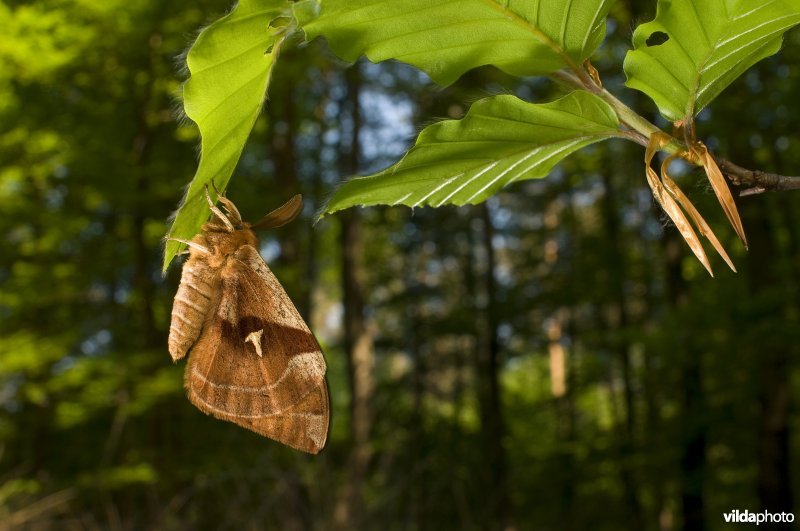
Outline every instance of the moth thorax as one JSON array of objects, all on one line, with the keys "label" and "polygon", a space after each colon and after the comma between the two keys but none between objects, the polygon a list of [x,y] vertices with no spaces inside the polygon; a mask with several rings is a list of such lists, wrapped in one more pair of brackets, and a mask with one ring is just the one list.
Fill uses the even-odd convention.
[{"label": "moth thorax", "polygon": [[227,256],[232,254],[243,246],[249,245],[258,249],[258,239],[254,232],[248,227],[230,232],[215,232],[206,234],[206,237],[214,254],[218,256]]}]

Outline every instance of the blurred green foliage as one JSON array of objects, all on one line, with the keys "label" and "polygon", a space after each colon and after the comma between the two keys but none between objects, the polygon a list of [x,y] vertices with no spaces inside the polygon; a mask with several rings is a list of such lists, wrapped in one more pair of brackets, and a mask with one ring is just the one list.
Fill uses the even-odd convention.
[{"label": "blurred green foliage", "polygon": [[[479,388],[484,377],[479,361],[487,335],[487,261],[480,207],[428,209],[379,208],[362,211],[367,315],[374,325],[376,359],[372,453],[358,529],[493,529],[490,507],[500,487],[508,491],[510,520],[517,529],[677,529],[687,526],[687,507],[701,499],[701,526],[723,529],[722,511],[759,508],[769,500],[759,486],[784,474],[798,488],[797,390],[800,341],[800,197],[791,193],[764,194],[739,201],[752,247],[748,254],[738,246],[701,174],[687,169],[680,182],[730,250],[739,270],[710,280],[653,203],[641,168],[642,150],[613,140],[569,158],[545,180],[516,184],[488,202],[496,257],[494,306],[501,351],[501,382],[508,474],[505,486],[488,485]],[[197,129],[174,118],[182,75],[175,61],[199,27],[229,7],[226,2],[4,1],[0,12],[0,522],[32,529],[330,529],[348,478],[349,391],[341,332],[341,249],[336,216],[312,225],[313,214],[342,177],[343,140],[353,125],[346,108],[345,74],[320,43],[284,53],[274,75],[267,120],[258,121],[229,190],[247,219],[256,219],[294,193],[303,192],[308,204],[301,221],[264,236],[262,252],[321,340],[328,361],[333,417],[329,446],[312,458],[200,413],[182,395],[182,365],[172,365],[165,345],[179,269],[159,273],[167,222],[196,168]],[[800,34],[793,30],[780,54],[757,65],[699,116],[698,133],[715,152],[747,167],[792,174],[799,168]],[[514,80],[489,68],[469,73],[447,90],[435,89],[418,72],[399,66],[361,64],[362,164],[366,173],[390,165],[432,116],[458,118],[478,97],[508,92],[533,101],[552,101],[561,89],[543,80]],[[632,23],[653,16],[651,2],[616,3],[607,41],[594,61],[610,91],[622,93],[621,59],[629,46]],[[566,363],[566,395],[552,394],[551,357],[561,351]],[[655,114],[653,103],[633,94],[632,107]],[[289,144],[296,179],[287,181],[285,161]],[[766,445],[785,434],[786,453]],[[779,390],[787,408],[771,402]]]}]

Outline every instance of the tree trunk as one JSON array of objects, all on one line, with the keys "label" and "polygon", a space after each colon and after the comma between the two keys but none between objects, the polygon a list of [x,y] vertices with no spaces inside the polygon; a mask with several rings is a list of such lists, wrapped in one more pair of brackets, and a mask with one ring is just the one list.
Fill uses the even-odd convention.
[{"label": "tree trunk", "polygon": [[[348,379],[350,388],[350,415],[351,441],[344,497],[336,507],[335,522],[339,529],[354,529],[360,527],[363,507],[363,488],[371,455],[369,440],[373,417],[372,407],[374,352],[372,335],[364,316],[363,273],[363,250],[362,229],[359,212],[353,208],[340,214],[341,229],[342,279],[344,310],[344,344],[347,356]],[[357,173],[359,161],[359,133],[361,120],[359,106],[360,74],[357,65],[347,71],[347,104],[352,122],[351,144],[342,152],[349,174]]]},{"label": "tree trunk", "polygon": [[[753,351],[759,362],[759,399],[761,411],[758,433],[758,492],[761,509],[773,512],[792,512],[792,487],[790,473],[789,420],[790,404],[790,356],[797,351],[797,346],[777,345],[768,338],[754,338],[754,346],[758,344],[758,350]],[[772,236],[773,232],[765,207],[765,202],[776,198],[765,198],[762,202],[753,201],[747,204],[743,212],[750,245],[749,260],[750,272],[749,281],[750,295],[759,308],[759,319],[763,322],[785,320],[786,302],[782,299],[775,299],[769,295],[781,281],[773,266],[779,261],[781,253]]]},{"label": "tree trunk", "polygon": [[[134,253],[134,267],[133,282],[134,292],[139,294],[136,311],[140,320],[140,333],[135,335],[139,346],[148,348],[161,344],[164,338],[159,335],[152,306],[155,296],[155,287],[152,276],[151,252],[145,239],[145,222],[149,207],[145,199],[150,197],[149,188],[149,177],[147,168],[154,132],[152,126],[148,124],[147,117],[157,105],[153,100],[153,83],[143,83],[141,94],[136,88],[132,89],[131,98],[135,103],[134,116],[136,131],[131,144],[131,156],[135,194],[131,215],[133,227],[132,234]],[[148,72],[150,80],[154,77],[155,61],[153,50],[150,49]]]},{"label": "tree trunk", "polygon": [[[297,167],[297,151],[296,147],[297,127],[295,89],[290,79],[275,75],[270,88],[270,100],[266,106],[268,118],[270,149],[270,157],[273,163],[277,187],[271,207],[277,206],[288,199],[300,190],[299,177]],[[300,314],[307,322],[310,318],[308,303],[311,286],[303,282],[301,270],[301,247],[303,223],[290,223],[275,232],[280,248],[280,253],[276,265],[282,268],[281,276],[283,284],[290,287],[290,292]],[[286,64],[290,64],[293,51],[285,51],[282,56]]]},{"label": "tree trunk", "polygon": [[630,351],[627,329],[629,325],[629,317],[626,304],[624,281],[627,276],[627,265],[625,261],[625,251],[622,240],[614,187],[611,174],[603,173],[605,192],[602,203],[602,210],[606,232],[610,247],[608,266],[610,277],[611,298],[615,316],[614,322],[606,323],[607,329],[617,331],[612,336],[611,350],[616,352],[622,375],[624,410],[622,414],[621,425],[617,427],[620,434],[618,453],[621,476],[631,528],[642,529],[644,525],[641,502],[638,494],[639,490],[631,465],[636,449],[634,437],[635,413]]},{"label": "tree trunk", "polygon": [[[325,144],[325,134],[329,132],[331,125],[324,118],[325,114],[324,109],[331,103],[330,91],[334,82],[332,74],[332,65],[328,65],[322,71],[322,81],[325,87],[322,96],[316,106],[314,114],[318,122],[319,130],[316,140],[317,145],[312,156],[315,169],[311,178],[311,184],[310,201],[313,207],[312,211],[317,213],[323,202],[323,180],[322,176],[323,168],[322,151]],[[310,324],[313,320],[315,308],[315,295],[319,274],[319,266],[318,261],[320,241],[317,228],[314,224],[308,222],[306,226],[307,236],[307,247],[305,255],[305,267],[303,283],[305,288],[300,305],[304,310],[306,318]]]},{"label": "tree trunk", "polygon": [[496,299],[495,264],[495,254],[493,244],[494,229],[489,205],[485,201],[479,207],[483,222],[483,246],[486,259],[485,282],[486,303],[484,308],[485,346],[482,350],[478,377],[482,389],[481,400],[482,426],[490,492],[486,494],[489,505],[489,529],[505,529],[509,524],[509,498],[507,490],[507,459],[503,442],[505,433],[500,384],[500,365],[499,360],[500,350]]},{"label": "tree trunk", "polygon": [[[680,496],[683,527],[684,531],[697,531],[705,529],[704,510],[704,489],[707,460],[706,452],[707,444],[706,406],[702,386],[702,370],[699,356],[684,349],[681,361],[682,384],[681,409],[683,446],[680,460],[681,472]],[[666,263],[666,289],[667,299],[674,313],[687,304],[688,288],[682,274],[682,260],[685,252],[684,243],[676,229],[669,227],[664,236],[664,252]],[[689,337],[677,337],[675,345],[690,345]]]},{"label": "tree trunk", "polygon": [[[415,304],[409,304],[404,312],[407,323],[407,338],[406,349],[412,361],[411,383],[412,387],[412,405],[409,430],[410,434],[410,444],[420,463],[425,463],[429,456],[428,446],[426,442],[426,432],[424,423],[425,415],[425,405],[426,383],[428,368],[425,357],[421,355],[419,338],[421,321],[419,306]],[[427,527],[429,492],[427,482],[421,480],[408,494],[408,515],[406,519],[407,525],[419,531],[424,531]],[[406,260],[404,284],[410,294],[419,296],[421,292],[418,276],[418,256],[412,245],[406,254]]]}]

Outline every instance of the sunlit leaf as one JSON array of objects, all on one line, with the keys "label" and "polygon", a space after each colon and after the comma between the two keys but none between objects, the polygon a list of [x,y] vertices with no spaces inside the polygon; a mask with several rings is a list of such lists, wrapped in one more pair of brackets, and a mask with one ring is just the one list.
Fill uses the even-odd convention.
[{"label": "sunlit leaf", "polygon": [[522,1],[474,0],[305,0],[295,4],[295,15],[309,40],[321,35],[325,37],[336,54],[352,62],[364,53],[374,63],[394,58],[422,69],[436,82],[443,85],[450,84],[466,71],[479,66],[492,64],[513,75],[547,74],[568,66],[576,69],[600,44],[605,34],[605,19],[612,0]]},{"label": "sunlit leaf", "polygon": [[780,49],[783,33],[800,22],[800,0],[774,0],[753,2],[736,0],[659,0],[655,20],[638,26],[633,37],[634,49],[628,52],[624,62],[628,86],[643,92],[655,101],[662,115],[673,121],[694,117],[725,88],[745,71],[758,61],[775,53]]},{"label": "sunlit leaf", "polygon": [[419,136],[414,147],[396,164],[374,175],[353,178],[340,187],[327,205],[325,212],[330,213],[356,205],[399,204],[410,206],[456,204],[479,203],[505,186],[516,181],[546,176],[557,163],[571,153],[592,143],[620,134],[617,116],[608,104],[598,97],[583,91],[577,91],[548,104],[531,104],[509,95],[487,98],[474,103],[464,119],[444,121],[425,128]]},{"label": "sunlit leaf", "polygon": [[[172,238],[191,239],[208,216],[209,210],[203,196],[204,187],[212,180],[220,190],[224,189],[238,161],[246,141],[262,107],[271,72],[284,34],[280,28],[271,28],[270,23],[283,15],[289,4],[287,0],[241,0],[233,11],[202,31],[187,56],[187,63],[191,76],[184,87],[184,108],[186,115],[198,125],[202,137],[200,162],[168,234]],[[163,269],[185,245],[174,241],[167,241]]]}]

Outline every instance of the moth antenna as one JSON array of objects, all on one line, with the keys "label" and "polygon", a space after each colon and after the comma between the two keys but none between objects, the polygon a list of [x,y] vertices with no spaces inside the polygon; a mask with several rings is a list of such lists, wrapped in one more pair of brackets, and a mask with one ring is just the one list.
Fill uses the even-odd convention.
[{"label": "moth antenna", "polygon": [[242,218],[237,208],[232,201],[221,195],[220,194],[217,198],[220,203],[221,203],[231,219],[231,220],[235,225],[240,226],[242,223]]},{"label": "moth antenna", "polygon": [[[180,239],[176,238],[170,238],[167,238],[167,241],[174,241],[178,242],[183,243],[190,247],[207,254],[211,254],[211,251],[207,248],[201,245],[189,240]],[[182,254],[184,253],[179,253]]]},{"label": "moth antenna", "polygon": [[208,186],[206,184],[205,191],[205,196],[209,205],[210,209],[224,224],[229,232],[234,232],[235,228],[229,219],[224,214],[220,209],[216,207],[209,194]]},{"label": "moth antenna", "polygon": [[217,195],[217,199],[221,202],[228,215],[233,217],[233,221],[238,225],[242,225],[242,218],[240,213],[235,205],[228,199],[224,196],[224,192],[220,192],[213,180],[212,179],[211,184],[213,189]]},{"label": "moth antenna", "polygon": [[254,229],[268,229],[282,226],[290,222],[297,217],[302,210],[303,205],[302,196],[298,193],[281,206],[269,213],[256,223],[250,227]]},{"label": "moth antenna", "polygon": [[217,200],[221,203],[227,215],[236,226],[242,226],[242,218],[240,213],[232,201],[225,197],[224,192],[221,193],[212,179],[211,184],[217,196]]}]

